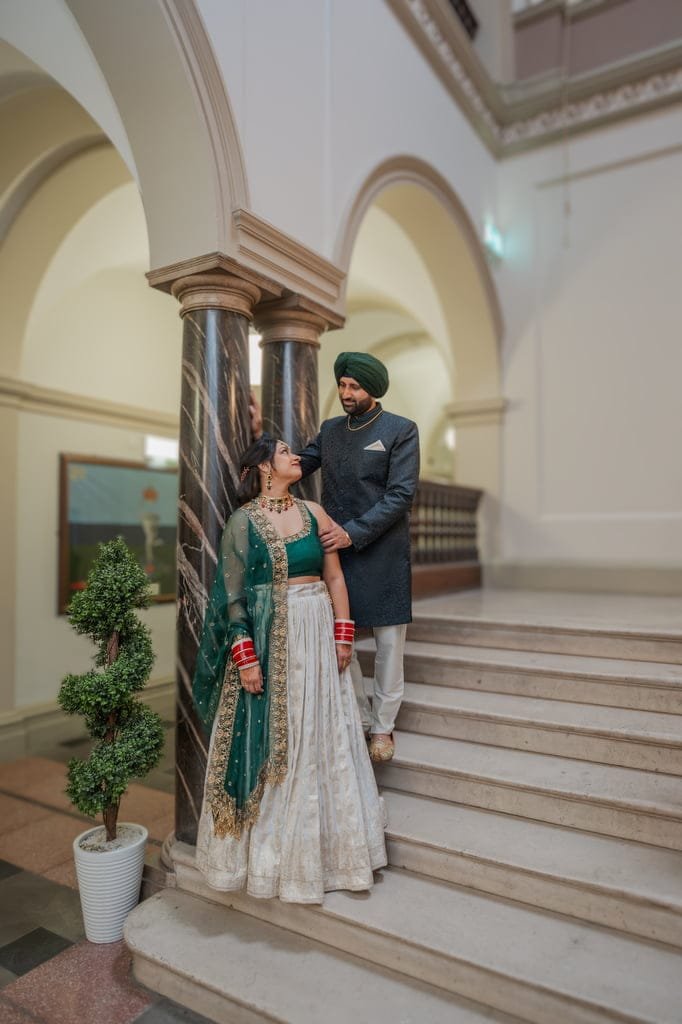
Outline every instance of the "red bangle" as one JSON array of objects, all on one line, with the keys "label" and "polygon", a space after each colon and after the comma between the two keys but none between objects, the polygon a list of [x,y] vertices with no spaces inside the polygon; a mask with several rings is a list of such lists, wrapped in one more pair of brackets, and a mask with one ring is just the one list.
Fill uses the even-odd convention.
[{"label": "red bangle", "polygon": [[233,660],[239,670],[257,665],[258,662],[253,641],[250,637],[246,637],[238,640],[232,645],[231,652]]},{"label": "red bangle", "polygon": [[335,643],[352,645],[354,640],[355,630],[355,625],[353,620],[335,619],[334,635]]}]

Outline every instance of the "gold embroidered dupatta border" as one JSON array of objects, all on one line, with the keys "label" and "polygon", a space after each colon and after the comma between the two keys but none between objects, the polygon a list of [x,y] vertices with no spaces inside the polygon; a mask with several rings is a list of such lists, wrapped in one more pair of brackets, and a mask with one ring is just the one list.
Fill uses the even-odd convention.
[{"label": "gold embroidered dupatta border", "polygon": [[[215,834],[219,837],[231,836],[240,837],[244,829],[256,822],[265,785],[281,783],[286,778],[288,758],[288,709],[287,705],[288,619],[287,586],[288,564],[285,543],[256,502],[251,502],[242,508],[265,543],[272,564],[273,616],[269,637],[267,691],[269,702],[269,751],[267,760],[261,768],[256,785],[242,807],[237,807],[236,800],[225,791],[225,779],[232,742],[235,716],[241,685],[239,672],[230,657],[228,661],[220,704],[218,709],[216,731],[207,774],[206,798],[211,810]],[[304,521],[309,514],[302,502],[297,501]]]}]

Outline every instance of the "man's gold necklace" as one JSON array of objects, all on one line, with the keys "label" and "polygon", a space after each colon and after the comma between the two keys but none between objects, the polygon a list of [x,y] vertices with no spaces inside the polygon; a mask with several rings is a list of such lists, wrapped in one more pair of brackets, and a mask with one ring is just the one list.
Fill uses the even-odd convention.
[{"label": "man's gold necklace", "polygon": [[367,427],[377,420],[384,410],[380,409],[371,419],[364,423],[359,426],[351,427],[351,417],[352,416],[348,415],[347,424],[347,429],[352,432],[355,432],[363,429]]}]

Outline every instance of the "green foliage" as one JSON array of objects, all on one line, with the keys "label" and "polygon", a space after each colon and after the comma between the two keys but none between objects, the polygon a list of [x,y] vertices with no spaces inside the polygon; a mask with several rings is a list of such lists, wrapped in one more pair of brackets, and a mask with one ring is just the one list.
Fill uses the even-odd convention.
[{"label": "green foliage", "polygon": [[89,636],[96,646],[94,661],[96,667],[80,675],[69,674],[63,679],[58,700],[65,713],[83,715],[89,734],[96,742],[87,760],[74,759],[69,763],[67,794],[78,810],[93,817],[102,812],[107,826],[107,839],[115,838],[118,807],[131,779],[142,777],[158,764],[163,746],[163,728],[160,716],[141,703],[135,695],[145,687],[154,659],[149,629],[136,617],[135,610],[149,605],[148,585],[144,572],[122,539],[102,544],[87,580],[87,587],[73,598],[69,611],[69,622],[77,633]]}]

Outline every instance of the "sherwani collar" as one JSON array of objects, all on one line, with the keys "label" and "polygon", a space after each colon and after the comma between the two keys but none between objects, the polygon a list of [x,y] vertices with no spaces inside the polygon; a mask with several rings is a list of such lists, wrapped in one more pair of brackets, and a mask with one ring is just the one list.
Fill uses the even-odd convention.
[{"label": "sherwani collar", "polygon": [[382,411],[382,407],[381,403],[377,401],[375,405],[369,410],[358,416],[349,416],[348,419],[351,428],[358,428],[369,422],[372,418],[377,416]]}]

